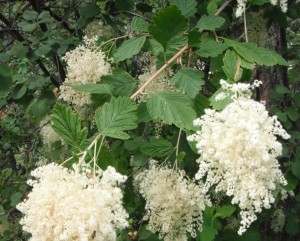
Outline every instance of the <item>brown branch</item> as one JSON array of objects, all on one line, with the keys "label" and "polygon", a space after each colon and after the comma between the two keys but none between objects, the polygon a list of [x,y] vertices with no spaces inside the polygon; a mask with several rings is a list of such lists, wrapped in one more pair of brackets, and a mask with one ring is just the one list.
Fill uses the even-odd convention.
[{"label": "brown branch", "polygon": [[132,99],[136,97],[138,95],[143,92],[146,87],[157,77],[175,60],[184,52],[190,47],[187,45],[186,45],[180,50],[169,60],[153,75],[152,74],[151,78],[144,83],[130,98]]},{"label": "brown branch", "polygon": [[[188,49],[190,48],[188,47],[190,46],[186,45],[181,49],[170,59],[155,73],[150,77],[150,79],[145,82],[130,98],[133,99],[137,96],[144,91],[145,88],[161,74],[167,67],[183,53]],[[228,0],[224,2],[216,12],[215,15],[219,15],[232,0]],[[201,33],[204,30],[200,30]]]}]

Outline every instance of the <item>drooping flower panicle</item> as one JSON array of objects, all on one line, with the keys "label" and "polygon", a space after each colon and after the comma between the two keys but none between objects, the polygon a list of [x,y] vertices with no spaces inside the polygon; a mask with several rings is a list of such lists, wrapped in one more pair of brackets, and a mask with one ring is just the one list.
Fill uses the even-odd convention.
[{"label": "drooping flower panicle", "polygon": [[[242,219],[239,234],[243,233],[257,217],[255,213],[261,212],[263,208],[270,208],[280,190],[280,185],[286,185],[287,183],[279,167],[278,158],[282,153],[282,144],[277,140],[277,136],[287,139],[289,136],[278,121],[276,116],[270,117],[266,108],[263,104],[251,99],[251,91],[245,91],[246,84],[241,85],[226,85],[225,89],[230,87],[233,94],[233,102],[225,107],[222,111],[218,112],[212,109],[206,109],[204,115],[194,121],[194,125],[199,127],[200,130],[187,138],[191,141],[197,141],[196,146],[201,157],[196,161],[199,163],[199,170],[196,175],[196,179],[202,179],[206,176],[204,189],[207,193],[211,186],[215,185],[216,192],[223,192],[232,197],[232,204],[238,204],[241,210],[240,215]],[[252,87],[248,84],[248,88]]]},{"label": "drooping flower panicle", "polygon": [[128,215],[122,206],[123,192],[116,184],[126,181],[126,177],[119,174],[111,166],[101,173],[101,177],[95,176],[91,177],[85,172],[78,172],[78,170],[69,171],[65,168],[53,163],[34,169],[31,174],[34,178],[27,183],[33,187],[26,200],[16,206],[24,215],[20,222],[23,226],[23,230],[31,234],[30,241],[90,241],[94,240],[103,241],[112,241],[116,240],[116,229],[126,227]]},{"label": "drooping flower panicle", "polygon": [[146,200],[146,208],[149,212],[145,217],[145,219],[149,220],[148,229],[153,232],[159,232],[160,238],[164,238],[165,241],[187,241],[187,233],[190,233],[192,237],[196,237],[196,231],[201,229],[202,225],[202,214],[205,208],[205,204],[209,204],[208,199],[203,195],[202,186],[196,185],[193,181],[186,178],[183,171],[177,171],[164,167],[158,167],[154,164],[150,169],[140,174],[135,179],[140,182],[139,185],[140,192]]}]

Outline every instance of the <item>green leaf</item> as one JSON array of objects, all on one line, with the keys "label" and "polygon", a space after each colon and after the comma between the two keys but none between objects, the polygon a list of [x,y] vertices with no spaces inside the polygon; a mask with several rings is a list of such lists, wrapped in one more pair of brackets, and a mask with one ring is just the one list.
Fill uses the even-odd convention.
[{"label": "green leaf", "polygon": [[125,141],[124,144],[124,148],[129,151],[134,151],[138,149],[142,146],[147,143],[145,139],[141,137],[137,136],[130,140]]},{"label": "green leaf", "polygon": [[15,206],[20,202],[22,197],[22,193],[20,192],[15,192],[17,193],[13,193],[10,198],[10,206],[14,207]]},{"label": "green leaf", "polygon": [[139,238],[142,240],[145,240],[149,238],[152,234],[152,232],[148,230],[147,229],[145,224],[140,230]]},{"label": "green leaf", "polygon": [[181,14],[180,10],[174,5],[167,7],[160,11],[157,15],[153,17],[153,24],[149,26],[149,31],[152,37],[162,45],[165,51],[167,50],[170,44],[170,40],[177,35],[185,30],[187,26],[185,21],[185,17]]},{"label": "green leaf", "polygon": [[82,85],[71,85],[72,88],[77,91],[86,92],[92,94],[110,94],[108,95],[113,96],[112,92],[113,90],[113,86],[106,84],[84,84]]},{"label": "green leaf", "polygon": [[101,110],[97,110],[95,117],[97,126],[100,134],[104,136],[107,136],[120,139],[128,139],[131,137],[123,131],[127,130],[131,130],[137,127],[137,116],[136,112],[137,108],[135,102],[128,97],[120,97],[118,98],[112,98],[110,102],[104,104]]},{"label": "green leaf", "polygon": [[210,102],[208,98],[206,96],[199,94],[195,97],[195,101],[194,103],[196,112],[198,116],[202,116],[205,112],[204,110],[209,107]]},{"label": "green leaf", "polygon": [[284,185],[283,188],[287,191],[291,191],[295,189],[298,184],[298,181],[296,177],[289,171],[290,172],[287,172],[284,176],[288,183],[285,187]]},{"label": "green leaf", "polygon": [[148,121],[152,120],[151,116],[150,116],[148,111],[147,109],[146,102],[141,102],[138,106],[137,113],[138,119],[138,123],[145,122],[150,122]]},{"label": "green leaf", "polygon": [[208,3],[207,7],[207,11],[209,15],[212,15],[216,13],[218,6],[214,0],[212,0]]},{"label": "green leaf", "polygon": [[51,23],[52,21],[51,16],[49,11],[43,11],[39,14],[38,18],[38,22],[39,24],[44,23]]},{"label": "green leaf", "polygon": [[28,46],[20,45],[20,47],[15,50],[14,53],[15,57],[17,58],[21,58],[25,57],[28,52],[29,52],[29,48]]},{"label": "green leaf", "polygon": [[149,99],[147,103],[147,108],[150,115],[153,119],[159,119],[163,120],[166,124],[173,124],[180,128],[182,128],[190,130],[194,129],[193,125],[193,121],[196,117],[196,113],[192,107],[192,103],[190,99],[186,96],[182,94],[169,92],[163,92],[151,94]]},{"label": "green leaf", "polygon": [[200,70],[193,68],[181,67],[179,71],[171,78],[170,82],[175,84],[179,89],[183,91],[183,93],[190,97],[190,98],[194,98],[199,92],[201,90],[201,86],[205,83],[203,79],[204,75]]},{"label": "green leaf", "polygon": [[218,233],[217,229],[216,229],[213,227],[207,225],[203,225],[202,228],[202,232],[201,230],[199,237],[201,238],[198,240],[203,241],[213,241],[215,237]]},{"label": "green leaf", "polygon": [[124,41],[121,45],[117,50],[114,55],[114,60],[117,62],[119,62],[132,57],[133,56],[139,53],[144,44],[146,40],[146,36],[142,36],[137,38],[131,39]]},{"label": "green leaf", "polygon": [[162,52],[164,51],[164,50],[161,44],[155,40],[154,39],[150,39],[148,40],[147,40],[145,45],[153,54],[157,56]]},{"label": "green leaf", "polygon": [[218,217],[223,219],[229,217],[233,214],[236,209],[234,206],[230,205],[223,205],[225,206],[221,206],[216,209],[216,213],[214,214],[214,218]]},{"label": "green leaf", "polygon": [[200,29],[209,30],[214,30],[221,27],[225,22],[225,19],[219,16],[213,15],[211,15],[207,16],[205,15],[201,17],[196,26],[196,28]]},{"label": "green leaf", "polygon": [[132,20],[131,23],[131,31],[137,31],[144,32],[148,32],[149,23],[148,23],[144,20],[141,18],[135,16]]},{"label": "green leaf", "polygon": [[146,165],[149,161],[149,157],[145,155],[142,153],[138,153],[134,155],[133,154],[132,161],[132,165],[136,167],[140,167]]},{"label": "green leaf", "polygon": [[55,98],[54,94],[52,92],[48,93],[46,92],[40,96],[34,101],[30,107],[30,113],[34,116],[40,118],[46,115],[54,104]]},{"label": "green leaf", "polygon": [[197,2],[194,0],[169,0],[170,4],[176,5],[183,15],[187,18],[188,18],[194,15],[197,11],[196,6],[197,6]]},{"label": "green leaf", "polygon": [[23,21],[20,22],[16,25],[22,30],[26,32],[31,32],[35,30],[37,26],[36,23],[30,23]]},{"label": "green leaf", "polygon": [[21,98],[25,95],[27,91],[27,87],[23,84],[18,84],[14,89],[12,93],[12,98],[15,100],[17,100]]},{"label": "green leaf", "polygon": [[289,118],[290,120],[295,121],[297,120],[299,115],[298,114],[297,110],[293,107],[287,107],[287,110],[286,108],[285,112]]},{"label": "green leaf", "polygon": [[289,89],[282,84],[277,84],[275,88],[275,91],[281,94],[285,94],[290,92]]},{"label": "green leaf", "polygon": [[282,65],[288,65],[288,64],[285,59],[284,59],[278,54],[274,52],[261,47],[258,47],[257,44],[253,43],[242,43],[235,41],[227,39],[225,39],[225,43],[232,47],[240,56],[249,62],[253,63],[257,63],[259,65],[272,66],[277,64]]},{"label": "green leaf", "polygon": [[87,18],[92,18],[97,15],[100,11],[99,7],[95,4],[88,4],[86,5],[79,10],[80,17]]},{"label": "green leaf", "polygon": [[88,132],[86,128],[81,129],[81,122],[80,118],[78,114],[73,112],[71,108],[65,105],[60,104],[56,104],[52,111],[51,119],[52,121],[52,127],[61,137],[67,143],[72,146],[79,149],[85,140],[86,140]]},{"label": "green leaf", "polygon": [[300,179],[300,149],[299,146],[296,150],[295,155],[295,159],[292,163],[291,166],[291,170],[294,175],[299,179]]},{"label": "green leaf", "polygon": [[214,94],[214,95],[210,97],[210,106],[214,107],[212,108],[216,110],[221,110],[225,107],[232,102],[231,95],[226,96],[224,99],[220,100],[216,100],[216,98],[219,94],[224,93],[226,93],[223,88],[221,88],[217,90]]},{"label": "green leaf", "polygon": [[135,79],[129,74],[124,70],[120,68],[118,69],[119,68],[115,69],[114,69],[111,75],[109,75],[101,77],[101,83],[113,86],[114,87],[113,94],[116,96],[129,96],[131,95],[133,90],[136,86],[138,82],[136,79]]},{"label": "green leaf", "polygon": [[41,46],[35,51],[35,55],[40,56],[40,57],[48,54],[52,49],[49,45],[43,45]]},{"label": "green leaf", "polygon": [[26,10],[22,15],[23,18],[27,20],[35,20],[38,16],[38,12],[34,11]]},{"label": "green leaf", "polygon": [[287,222],[285,226],[285,230],[288,234],[292,235],[296,235],[299,231],[299,219],[298,215],[294,214],[290,214],[287,218]]},{"label": "green leaf", "polygon": [[229,47],[225,44],[220,42],[213,41],[215,40],[209,38],[205,38],[205,39],[201,41],[199,48],[195,53],[196,54],[200,56],[205,58],[212,57],[216,57],[220,54],[226,49]]},{"label": "green leaf", "polygon": [[6,95],[11,86],[13,82],[11,74],[11,71],[8,65],[6,64],[0,64],[0,95],[1,97]]},{"label": "green leaf", "polygon": [[[237,82],[242,76],[242,69],[240,66],[240,61],[237,56],[235,52],[235,51],[229,49],[226,52],[223,59],[224,66],[222,68],[228,78],[229,81],[233,81]],[[240,69],[237,69],[238,68]]]},{"label": "green leaf", "polygon": [[142,145],[141,151],[145,154],[151,157],[161,157],[168,156],[174,149],[174,148],[170,142],[164,139],[155,139],[148,143],[143,146]]}]

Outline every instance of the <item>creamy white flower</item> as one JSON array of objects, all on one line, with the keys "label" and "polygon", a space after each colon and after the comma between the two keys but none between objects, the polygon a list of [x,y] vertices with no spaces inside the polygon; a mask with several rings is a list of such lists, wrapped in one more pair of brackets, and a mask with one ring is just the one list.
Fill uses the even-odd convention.
[{"label": "creamy white flower", "polygon": [[34,179],[27,181],[33,188],[24,202],[20,203],[17,207],[24,215],[20,222],[24,230],[32,235],[29,241],[59,241],[63,240],[68,241],[95,241],[112,241],[116,240],[116,229],[127,227],[127,221],[128,215],[122,206],[123,193],[116,183],[123,182],[126,178],[116,172],[114,168],[109,167],[103,172],[101,177],[90,175],[85,175],[86,172],[81,173],[77,171],[69,171],[65,168],[56,164],[52,163],[35,169],[31,174]]},{"label": "creamy white flower", "polygon": [[[248,0],[237,0],[238,5],[237,6],[235,15],[237,16],[235,17],[240,17],[244,13],[246,6]],[[280,6],[282,12],[286,12],[287,10],[287,0],[270,0],[270,3],[273,5],[279,5],[279,8]]]},{"label": "creamy white flower", "polygon": [[[277,157],[282,154],[282,146],[275,136],[279,136],[285,139],[289,138],[287,132],[283,129],[276,116],[270,117],[264,105],[254,100],[250,99],[250,95],[242,95],[238,93],[239,98],[234,98],[233,102],[227,106],[220,112],[210,109],[206,109],[204,115],[200,118],[194,121],[194,125],[201,129],[195,134],[187,138],[191,141],[197,141],[196,146],[201,157],[196,161],[199,163],[199,170],[196,175],[196,179],[203,179],[206,175],[205,188],[206,193],[212,185],[216,185],[215,192],[225,192],[227,196],[232,196],[232,204],[238,204],[241,210],[240,215],[242,219],[239,234],[242,234],[256,218],[256,213],[262,212],[262,208],[270,208],[276,197],[278,192],[281,191],[280,185],[286,185],[287,183],[279,167]],[[246,93],[242,87],[241,89],[242,93]],[[233,90],[238,88],[232,85]]]},{"label": "creamy white flower", "polygon": [[276,210],[275,211],[272,216],[271,225],[272,228],[275,233],[281,232],[285,224],[286,219],[285,218],[285,214],[282,208],[280,208]]},{"label": "creamy white flower", "polygon": [[150,169],[136,176],[136,179],[139,183],[139,188],[140,192],[146,200],[146,209],[148,209],[148,213],[145,217],[145,219],[149,220],[148,229],[153,232],[159,232],[159,236],[166,241],[187,241],[187,233],[190,233],[192,237],[196,237],[196,231],[201,230],[202,224],[202,214],[205,208],[205,204],[210,204],[208,200],[203,194],[201,185],[197,185],[186,177],[183,171],[177,171],[163,167],[158,167],[154,164]]},{"label": "creamy white flower", "polygon": [[54,131],[51,125],[51,121],[49,117],[45,117],[40,123],[40,134],[42,138],[43,143],[47,145],[50,145],[55,142],[61,140],[61,139],[58,134]]},{"label": "creamy white flower", "polygon": [[88,93],[76,91],[69,86],[72,85],[77,85],[95,83],[100,80],[102,76],[110,74],[111,68],[110,64],[106,60],[104,53],[96,46],[97,36],[90,39],[86,37],[84,39],[84,44],[80,45],[75,49],[67,53],[63,58],[67,64],[67,77],[64,83],[60,88],[60,94],[59,98],[64,100],[72,104],[81,108],[91,103],[90,95]]},{"label": "creamy white flower", "polygon": [[104,23],[100,20],[95,20],[93,21],[87,25],[84,31],[85,36],[89,38],[92,38],[96,36],[110,36],[111,34],[112,29],[110,25],[106,24],[102,24]]}]

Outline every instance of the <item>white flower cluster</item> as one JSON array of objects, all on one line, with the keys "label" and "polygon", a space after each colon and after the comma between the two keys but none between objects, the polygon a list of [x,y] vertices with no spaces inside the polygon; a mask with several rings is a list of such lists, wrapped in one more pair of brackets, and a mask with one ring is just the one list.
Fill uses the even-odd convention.
[{"label": "white flower cluster", "polygon": [[32,235],[30,241],[92,241],[112,241],[116,240],[116,229],[127,227],[127,221],[128,215],[122,205],[123,194],[117,184],[125,181],[126,177],[117,173],[114,168],[110,167],[103,171],[101,177],[89,176],[77,171],[69,171],[65,168],[53,163],[35,169],[31,174],[35,179],[27,182],[33,187],[32,191],[28,194],[28,199],[16,206],[24,215],[20,222],[24,230]]},{"label": "white flower cluster", "polygon": [[[246,8],[247,0],[237,0],[238,6],[237,4],[236,14],[235,12],[236,17],[241,17],[244,12]],[[270,0],[270,1],[272,5],[277,5],[277,3],[280,7],[282,12],[287,12],[287,0]]]},{"label": "white flower cluster", "polygon": [[96,46],[97,36],[90,39],[86,37],[84,39],[84,44],[80,45],[75,49],[67,53],[63,58],[67,64],[67,77],[64,83],[60,88],[60,98],[80,108],[91,103],[90,94],[83,92],[76,91],[69,85],[77,85],[95,83],[100,80],[101,77],[110,73],[111,67],[109,63],[105,60],[105,56],[103,52]]},{"label": "white flower cluster", "polygon": [[[216,185],[215,192],[225,192],[227,196],[232,196],[232,204],[238,204],[241,210],[240,215],[242,219],[239,234],[245,232],[252,222],[256,220],[256,213],[262,212],[262,208],[269,208],[274,201],[277,194],[280,190],[279,186],[288,184],[279,168],[278,160],[276,158],[282,154],[282,146],[278,141],[276,135],[285,139],[289,138],[289,136],[278,121],[276,116],[270,117],[264,105],[256,101],[250,99],[250,94],[247,96],[243,87],[237,98],[233,98],[233,102],[225,107],[222,111],[218,112],[211,109],[206,109],[204,115],[194,121],[194,125],[201,128],[193,135],[188,137],[188,140],[197,142],[196,146],[201,157],[196,161],[199,163],[199,170],[196,175],[196,179],[202,179],[206,174],[206,179],[204,187],[206,193],[212,185]],[[237,91],[237,86],[233,85],[232,89]]]},{"label": "white flower cluster", "polygon": [[148,209],[148,213],[145,217],[146,220],[149,220],[148,229],[153,232],[159,232],[160,238],[164,238],[165,241],[187,241],[187,233],[190,233],[192,237],[196,237],[196,231],[201,230],[202,224],[202,213],[205,208],[205,204],[209,204],[209,202],[202,192],[202,187],[187,179],[183,171],[177,171],[163,167],[158,167],[154,164],[150,169],[136,176],[136,179],[139,184],[139,188],[140,192],[146,200],[146,209]]},{"label": "white flower cluster", "polygon": [[112,31],[111,26],[107,24],[102,24],[104,23],[100,20],[95,20],[91,22],[86,26],[86,27],[84,31],[85,36],[89,37],[87,38],[92,38],[95,36],[110,36]]},{"label": "white flower cluster", "polygon": [[272,215],[271,226],[274,232],[276,233],[281,232],[285,224],[286,218],[285,219],[285,214],[282,208],[278,208],[280,209],[275,210],[274,214]]},{"label": "white flower cluster", "polygon": [[53,143],[57,141],[61,140],[61,139],[58,134],[54,131],[51,125],[51,121],[49,117],[45,117],[40,123],[40,134],[42,138],[43,143],[49,146]]},{"label": "white flower cluster", "polygon": [[245,83],[240,83],[230,84],[224,80],[222,78],[220,81],[223,91],[216,96],[214,100],[219,101],[229,97],[233,100],[238,98],[243,97],[247,98],[247,97],[251,96],[251,90],[255,89],[255,88],[260,86],[262,83],[261,81],[255,80],[253,84],[252,85]]}]

